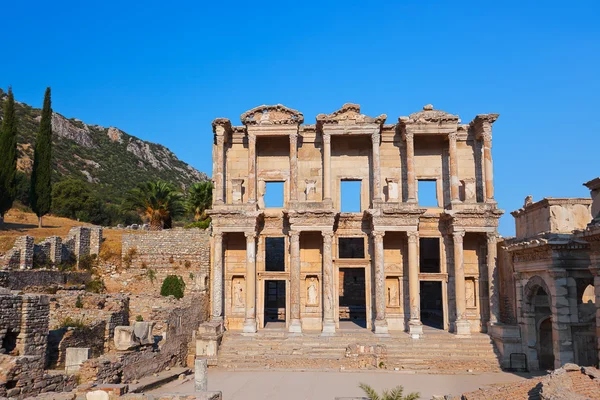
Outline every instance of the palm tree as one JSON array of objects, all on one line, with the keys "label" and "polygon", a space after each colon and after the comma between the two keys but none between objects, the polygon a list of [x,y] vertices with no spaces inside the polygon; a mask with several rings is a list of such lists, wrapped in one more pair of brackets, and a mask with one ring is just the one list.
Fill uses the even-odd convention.
[{"label": "palm tree", "polygon": [[206,217],[205,210],[209,209],[212,203],[212,191],[213,189],[211,181],[203,181],[192,185],[189,189],[186,201],[186,207],[187,211],[194,214],[195,221],[204,220]]},{"label": "palm tree", "polygon": [[160,230],[164,228],[171,228],[173,218],[182,214],[184,210],[182,200],[182,194],[176,191],[170,184],[160,180],[155,182],[148,182],[139,184],[137,188],[132,189],[127,195],[124,206],[128,209],[137,211],[149,220],[151,230]]},{"label": "palm tree", "polygon": [[413,393],[403,396],[403,386],[397,386],[389,391],[388,390],[384,390],[381,396],[370,386],[360,382],[359,386],[365,393],[369,400],[418,400],[420,397],[420,393]]}]

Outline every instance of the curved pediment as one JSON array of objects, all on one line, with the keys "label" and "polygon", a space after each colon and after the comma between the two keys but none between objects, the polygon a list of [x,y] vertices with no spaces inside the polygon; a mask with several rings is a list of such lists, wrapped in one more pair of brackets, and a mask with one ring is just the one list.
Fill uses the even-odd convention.
[{"label": "curved pediment", "polygon": [[264,125],[287,124],[300,124],[304,122],[304,117],[302,113],[296,110],[292,109],[280,104],[275,105],[262,105],[247,111],[241,115],[241,122],[246,125]]},{"label": "curved pediment", "polygon": [[333,123],[347,125],[366,123],[372,123],[383,124],[387,117],[384,113],[377,117],[370,117],[360,113],[360,105],[351,103],[346,103],[338,110],[330,114],[320,114],[316,116],[317,122],[324,123]]},{"label": "curved pediment", "polygon": [[409,117],[402,117],[399,119],[403,122],[416,123],[457,123],[460,121],[458,116],[449,113],[441,110],[435,110],[431,104],[427,104],[429,105],[424,106],[422,111],[410,114]]}]

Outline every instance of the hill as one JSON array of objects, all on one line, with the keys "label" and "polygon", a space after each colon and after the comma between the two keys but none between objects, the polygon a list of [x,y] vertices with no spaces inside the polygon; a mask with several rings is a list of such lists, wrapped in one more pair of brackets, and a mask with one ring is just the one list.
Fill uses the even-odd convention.
[{"label": "hill", "polygon": [[[77,119],[69,119],[55,112],[52,119],[53,141],[52,159],[53,171],[53,184],[68,177],[86,181],[92,192],[111,203],[120,203],[126,192],[141,182],[160,179],[170,182],[183,190],[193,183],[209,179],[207,175],[195,169],[179,159],[168,149],[162,145],[144,141],[117,128],[89,125]],[[41,110],[16,101],[16,111],[18,119],[18,148],[19,152],[18,169],[26,175],[31,173],[34,143],[39,126]],[[4,101],[6,93],[0,88],[0,102]],[[0,106],[0,120],[3,114]]]}]

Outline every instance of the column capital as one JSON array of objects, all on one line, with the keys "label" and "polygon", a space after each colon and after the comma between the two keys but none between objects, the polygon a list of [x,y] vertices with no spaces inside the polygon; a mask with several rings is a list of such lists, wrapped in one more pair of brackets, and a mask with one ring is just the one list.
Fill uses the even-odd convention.
[{"label": "column capital", "polygon": [[214,237],[212,238],[218,239],[222,239],[223,235],[224,234],[220,231],[213,231],[212,236]]},{"label": "column capital", "polygon": [[372,230],[371,235],[374,239],[382,239],[385,235],[385,231],[373,231]]},{"label": "column capital", "polygon": [[417,231],[407,231],[407,234],[409,243],[413,243],[412,242],[416,243],[418,240],[419,236],[419,232]]},{"label": "column capital", "polygon": [[224,144],[225,136],[222,134],[216,134],[216,141],[218,146],[223,146]]},{"label": "column capital", "polygon": [[323,143],[328,144],[330,144],[331,138],[331,137],[330,133],[326,132],[323,132],[322,137]]},{"label": "column capital", "polygon": [[411,143],[414,139],[414,133],[410,131],[405,131],[403,135],[402,136],[405,141],[411,141]]},{"label": "column capital", "polygon": [[332,239],[334,235],[335,234],[331,231],[321,231],[323,238],[327,238]]},{"label": "column capital", "polygon": [[298,132],[293,132],[289,134],[290,142],[292,144],[297,144]]},{"label": "column capital", "polygon": [[457,131],[453,131],[448,134],[448,137],[451,142],[452,141],[456,141],[457,139]]},{"label": "column capital", "polygon": [[249,239],[249,238],[254,239],[255,239],[257,235],[256,232],[244,232],[245,237]]},{"label": "column capital", "polygon": [[249,143],[250,142],[255,142],[256,140],[256,134],[252,132],[248,132],[247,135]]},{"label": "column capital", "polygon": [[484,129],[481,134],[482,140],[483,138],[484,143],[489,143],[491,146],[492,137],[492,133],[491,128],[487,129]]},{"label": "column capital", "polygon": [[290,230],[288,233],[288,234],[290,237],[291,238],[299,238],[300,234],[300,231],[294,230]]},{"label": "column capital", "polygon": [[488,244],[496,244],[497,242],[498,234],[495,232],[487,232],[486,235]]},{"label": "column capital", "polygon": [[455,231],[452,233],[454,241],[458,243],[462,243],[464,238],[465,232],[464,230],[458,230],[460,231]]},{"label": "column capital", "polygon": [[373,145],[378,145],[380,144],[381,136],[379,131],[376,131],[371,134],[371,138]]}]

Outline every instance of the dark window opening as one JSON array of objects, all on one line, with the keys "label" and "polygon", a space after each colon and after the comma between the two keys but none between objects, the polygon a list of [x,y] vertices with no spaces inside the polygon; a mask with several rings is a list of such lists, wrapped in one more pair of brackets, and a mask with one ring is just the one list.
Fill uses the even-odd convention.
[{"label": "dark window opening", "polygon": [[338,238],[339,258],[354,259],[365,259],[364,238]]},{"label": "dark window opening", "polygon": [[16,353],[16,351],[18,333],[10,329],[9,328],[5,335],[2,342],[2,349],[4,354],[18,355]]},{"label": "dark window opening", "polygon": [[441,273],[440,264],[440,247],[438,238],[420,238],[420,273]]},{"label": "dark window opening", "polygon": [[342,180],[340,184],[341,212],[346,212],[350,213],[357,212],[361,212],[361,180]]},{"label": "dark window opening", "polygon": [[437,186],[435,180],[418,180],[418,204],[422,206],[433,207],[438,207],[437,192]]},{"label": "dark window opening", "polygon": [[286,317],[286,282],[282,280],[265,280],[264,315],[264,321],[266,326],[269,323],[285,323]]},{"label": "dark window opening", "polygon": [[444,329],[443,318],[443,308],[442,287],[442,283],[438,281],[420,281],[420,310],[421,320],[424,325],[439,329]]},{"label": "dark window opening", "polygon": [[269,237],[265,239],[265,267],[266,271],[279,272],[285,271],[285,238],[281,237]]},{"label": "dark window opening", "polygon": [[366,328],[366,309],[365,268],[339,268],[339,280],[340,284],[339,291],[339,321],[350,321],[354,324],[360,327]]},{"label": "dark window opening", "polygon": [[284,182],[266,182],[266,185],[264,199],[266,208],[282,208],[284,205]]}]

